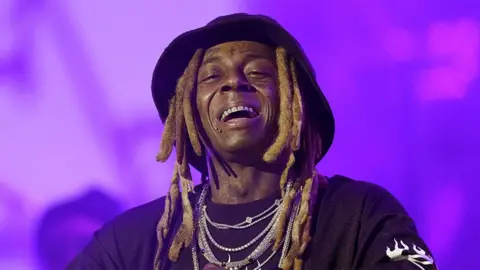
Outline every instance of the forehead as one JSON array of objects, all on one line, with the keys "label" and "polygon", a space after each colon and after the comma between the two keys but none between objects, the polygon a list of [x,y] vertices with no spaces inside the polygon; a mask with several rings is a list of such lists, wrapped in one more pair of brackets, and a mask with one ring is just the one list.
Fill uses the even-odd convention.
[{"label": "forehead", "polygon": [[205,53],[204,60],[205,60],[211,57],[232,58],[241,55],[253,54],[259,57],[270,59],[275,59],[275,53],[274,49],[264,44],[258,42],[250,41],[233,41],[231,42],[227,42],[216,45],[207,49]]}]

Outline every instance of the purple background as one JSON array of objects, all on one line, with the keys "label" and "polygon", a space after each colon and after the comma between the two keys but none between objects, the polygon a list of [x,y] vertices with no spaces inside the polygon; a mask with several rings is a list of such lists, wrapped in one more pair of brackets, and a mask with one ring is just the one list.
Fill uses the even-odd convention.
[{"label": "purple background", "polygon": [[480,242],[480,186],[478,182],[480,154],[480,3],[474,0],[452,1],[417,0],[391,1],[387,0],[287,1],[219,0],[115,1],[1,0],[0,12],[0,269],[37,269],[32,240],[41,214],[53,203],[76,195],[92,187],[98,187],[121,200],[128,208],[151,200],[166,193],[173,163],[159,164],[155,162],[162,126],[152,103],[149,87],[153,66],[165,46],[178,34],[204,24],[216,16],[234,12],[264,13],[277,19],[299,39],[316,67],[318,80],[330,101],[337,120],[337,133],[333,148],[318,168],[324,175],[341,174],[382,185],[399,198],[416,221],[421,234],[430,246],[442,269],[476,269],[476,251]]}]

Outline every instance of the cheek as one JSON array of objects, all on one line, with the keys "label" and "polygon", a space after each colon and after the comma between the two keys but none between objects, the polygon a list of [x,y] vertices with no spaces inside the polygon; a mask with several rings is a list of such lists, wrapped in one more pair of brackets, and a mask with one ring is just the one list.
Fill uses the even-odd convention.
[{"label": "cheek", "polygon": [[279,115],[280,107],[280,103],[279,92],[277,88],[275,83],[270,83],[266,88],[264,88],[265,92],[263,94],[264,101],[267,105],[264,109],[265,117],[267,122],[266,125],[273,129],[277,129],[277,124]]},{"label": "cheek", "polygon": [[279,107],[279,101],[280,103],[279,95],[279,91],[276,83],[271,83],[267,85],[265,89],[265,96],[269,103],[272,108],[273,109],[277,111],[278,111]]},{"label": "cheek", "polygon": [[250,82],[252,86],[254,86],[256,90],[260,92],[261,94],[269,99],[274,99],[274,100],[278,99],[278,91],[277,82],[272,78],[266,78],[268,79],[255,80],[251,80]]},{"label": "cheek", "polygon": [[207,129],[208,130],[210,112],[209,111],[210,105],[213,95],[213,93],[208,93],[207,90],[199,88],[196,97],[196,104],[197,112],[199,117],[198,117],[197,121],[199,121],[202,126],[203,130]]},{"label": "cheek", "polygon": [[208,117],[208,109],[203,102],[197,102],[197,112],[198,114],[197,121],[201,128],[205,129],[206,125],[208,122],[206,118]]}]

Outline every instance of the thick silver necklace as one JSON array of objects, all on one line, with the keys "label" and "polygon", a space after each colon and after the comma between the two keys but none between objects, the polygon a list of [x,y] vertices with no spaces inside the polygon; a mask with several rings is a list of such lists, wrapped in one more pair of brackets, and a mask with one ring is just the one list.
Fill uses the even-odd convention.
[{"label": "thick silver necklace", "polygon": [[[199,270],[198,251],[210,262],[221,266],[229,270],[237,270],[244,267],[248,270],[248,266],[257,260],[257,265],[252,269],[258,270],[270,260],[272,259],[279,249],[275,250],[262,262],[257,259],[262,255],[273,245],[277,229],[276,225],[278,218],[279,208],[284,206],[277,201],[269,208],[253,218],[264,219],[264,215],[274,216],[269,224],[262,232],[249,242],[241,247],[233,248],[223,246],[213,239],[208,228],[208,221],[205,209],[205,200],[209,187],[208,185],[204,185],[195,209],[195,229],[194,240],[192,243],[192,256],[194,269]],[[217,259],[210,247],[209,241],[213,243],[217,248],[227,252],[237,252],[245,249],[251,246],[259,240],[264,234],[265,236],[251,254],[244,259],[239,261],[231,261],[230,253],[228,256],[228,262],[222,262]],[[294,219],[298,211],[298,198],[296,198],[293,205],[289,218],[288,226],[285,237],[282,241],[283,247],[279,265],[280,266],[286,256],[290,242],[292,228]],[[223,229],[234,226],[236,227],[230,229],[242,229],[242,227],[251,223],[247,216],[246,221],[233,225],[214,223]],[[287,185],[286,191],[288,192],[291,187],[290,181]],[[271,211],[275,206],[276,204],[276,209]]]}]

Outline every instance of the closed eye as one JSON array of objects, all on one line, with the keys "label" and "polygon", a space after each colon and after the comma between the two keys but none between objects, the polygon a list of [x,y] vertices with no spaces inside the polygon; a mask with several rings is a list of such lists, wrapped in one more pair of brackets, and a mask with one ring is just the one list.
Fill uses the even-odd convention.
[{"label": "closed eye", "polygon": [[270,74],[265,72],[257,71],[252,71],[250,72],[246,75],[255,76],[259,76],[257,77],[264,76],[270,76]]},{"label": "closed eye", "polygon": [[201,82],[203,82],[210,81],[219,77],[218,75],[213,74],[211,75],[210,75],[206,77],[204,79],[203,78]]}]

